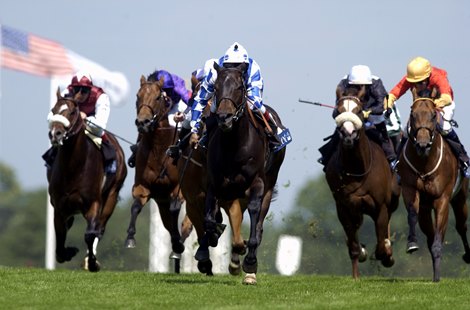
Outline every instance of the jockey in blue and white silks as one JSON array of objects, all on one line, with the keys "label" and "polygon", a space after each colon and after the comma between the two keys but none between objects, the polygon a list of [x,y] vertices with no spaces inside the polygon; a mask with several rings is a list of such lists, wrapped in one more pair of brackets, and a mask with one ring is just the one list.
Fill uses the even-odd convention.
[{"label": "jockey in blue and white silks", "polygon": [[[218,65],[222,67],[224,63],[248,63],[248,68],[245,74],[245,80],[244,80],[247,90],[247,94],[248,100],[253,104],[249,105],[251,109],[258,108],[263,114],[267,114],[262,101],[263,83],[263,79],[261,75],[260,68],[256,61],[249,57],[243,47],[239,43],[234,43],[224,56],[218,59]],[[212,64],[209,71],[202,81],[201,87],[194,99],[194,103],[192,111],[191,128],[193,133],[197,133],[200,125],[201,115],[203,110],[214,93],[214,85],[217,78],[217,73]],[[214,104],[211,108],[211,112],[215,112],[216,107]],[[236,44],[238,47],[238,51],[232,52]],[[265,115],[266,119],[270,118],[270,115]],[[242,55],[232,55],[238,53]]]}]

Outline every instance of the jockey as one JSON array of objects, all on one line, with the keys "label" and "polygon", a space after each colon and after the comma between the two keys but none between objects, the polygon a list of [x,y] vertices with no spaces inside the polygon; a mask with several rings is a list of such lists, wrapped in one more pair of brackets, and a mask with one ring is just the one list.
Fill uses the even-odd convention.
[{"label": "jockey", "polygon": [[[344,76],[336,88],[342,92],[349,87],[359,87],[364,85],[366,89],[363,111],[365,118],[370,125],[374,125],[380,134],[381,145],[389,163],[395,162],[396,156],[395,152],[387,130],[384,108],[384,103],[387,93],[380,78],[372,75],[369,67],[364,65],[356,65],[351,68],[349,75]],[[323,156],[318,161],[325,166],[334,152],[339,138],[336,130],[330,140],[323,146],[319,150]],[[333,119],[339,114],[336,108],[333,112]]]},{"label": "jockey", "polygon": [[[273,150],[281,144],[278,134],[278,127],[272,116],[263,104],[262,96],[263,88],[263,79],[261,75],[260,68],[254,59],[248,57],[248,53],[243,46],[236,42],[227,49],[224,56],[216,61],[219,65],[228,68],[234,68],[244,63],[248,64],[247,68],[244,75],[248,101],[252,110],[257,109],[264,117],[272,129],[272,133],[268,134],[270,149]],[[198,131],[199,131],[202,112],[205,107],[214,94],[214,85],[217,78],[217,73],[213,66],[213,61],[209,71],[202,81],[202,85],[195,97],[191,113],[191,144],[195,144],[199,140]],[[216,113],[216,105],[211,105],[211,113]],[[204,147],[206,143],[204,136],[199,143]]]},{"label": "jockey", "polygon": [[[469,164],[469,158],[465,149],[452,126],[454,122],[452,119],[454,114],[455,104],[453,100],[453,91],[448,80],[446,71],[442,69],[432,66],[428,60],[422,57],[416,57],[410,61],[407,67],[407,73],[390,92],[388,96],[387,108],[392,108],[395,102],[412,87],[416,87],[418,92],[426,89],[431,90],[436,87],[440,96],[434,100],[435,107],[439,109],[442,116],[439,120],[438,128],[442,136],[446,139],[454,142],[449,144],[457,155],[460,162],[463,175],[468,178],[470,177],[470,171],[468,171]],[[403,146],[407,139],[405,137],[400,145],[398,153],[400,153]]]},{"label": "jockey", "polygon": [[[182,78],[165,70],[158,70],[153,73],[155,76],[155,80],[160,80],[163,76],[163,84],[162,89],[166,97],[170,98],[173,103],[171,110],[168,113],[168,119],[171,126],[176,126],[176,120],[182,115],[189,112],[191,108],[190,104],[190,100],[192,93],[190,90],[186,89],[185,82]],[[140,135],[139,135],[136,143],[130,147],[132,154],[128,160],[128,164],[131,168],[135,167],[136,150],[137,150],[138,143],[140,140]]]},{"label": "jockey", "polygon": [[[101,148],[105,162],[105,168],[108,173],[116,173],[116,156],[114,148],[110,145],[105,132],[110,113],[110,101],[109,97],[102,88],[95,86],[89,73],[80,70],[72,79],[70,84],[62,94],[64,96],[71,96],[78,104],[81,117],[85,120],[86,126],[86,130],[92,135],[101,139]],[[56,151],[52,146],[43,156],[47,167],[51,167],[56,155]],[[53,112],[49,112],[48,121],[50,120]]]}]

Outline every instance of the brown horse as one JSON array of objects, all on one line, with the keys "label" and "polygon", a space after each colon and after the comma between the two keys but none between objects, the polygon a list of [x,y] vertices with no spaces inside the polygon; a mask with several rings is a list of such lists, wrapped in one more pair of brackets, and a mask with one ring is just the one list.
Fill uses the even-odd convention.
[{"label": "brown horse", "polygon": [[[138,147],[136,154],[135,180],[132,190],[134,200],[131,210],[131,216],[126,243],[126,247],[131,248],[135,247],[136,220],[143,207],[150,199],[154,199],[157,203],[164,226],[170,234],[173,251],[170,258],[179,260],[184,249],[183,240],[178,227],[178,217],[182,201],[179,196],[178,173],[176,166],[172,163],[172,159],[166,155],[166,151],[170,145],[174,144],[177,137],[175,127],[169,124],[168,115],[173,103],[162,91],[163,79],[157,80],[155,71],[146,78],[142,76],[140,82],[140,88],[137,93],[137,99],[136,103],[137,115],[135,122],[139,132]],[[183,233],[184,237],[190,233]],[[185,227],[190,229],[190,225]]]},{"label": "brown horse", "polygon": [[[204,217],[205,201],[207,185],[207,161],[206,150],[200,147],[195,149],[187,148],[183,153],[182,159],[178,160],[178,168],[180,172],[181,184],[181,190],[186,202],[186,211],[195,229],[200,242],[204,234]],[[240,260],[239,256],[246,254],[246,246],[241,234],[241,227],[243,219],[243,210],[238,200],[234,200],[232,204],[219,202],[219,207],[217,219],[219,237],[223,231],[222,218],[220,212],[220,208],[224,209],[228,216],[232,230],[232,246],[231,261],[228,268],[231,275],[238,275],[241,270]],[[208,275],[212,275],[212,263],[209,257],[209,250],[207,242],[199,247],[195,256],[198,263],[198,268],[200,272]],[[199,82],[193,74],[192,81],[193,97],[199,89]],[[205,118],[209,117],[209,109],[210,105],[208,105],[203,113]]]},{"label": "brown horse", "polygon": [[106,224],[114,210],[120,190],[127,174],[124,158],[124,153],[113,135],[107,132],[107,138],[116,150],[117,169],[115,173],[105,173],[103,160],[101,152],[92,140],[85,134],[85,124],[81,117],[77,103],[71,98],[63,98],[57,90],[57,103],[51,110],[53,114],[50,125],[49,137],[52,145],[58,148],[57,156],[51,168],[47,174],[49,185],[48,189],[52,206],[54,207],[54,224],[56,235],[56,260],[60,263],[71,260],[79,250],[74,247],[65,247],[66,236],[73,223],[75,214],[81,213],[87,221],[87,226],[85,234],[85,240],[88,250],[84,265],[89,271],[95,272],[100,270],[100,265],[96,258],[96,248],[105,231]]},{"label": "brown horse", "polygon": [[[246,88],[243,79],[243,68],[227,68],[219,67],[215,62],[214,67],[218,76],[214,86],[217,110],[216,117],[218,125],[210,135],[207,153],[207,186],[205,208],[205,234],[199,243],[211,246],[216,246],[218,237],[215,215],[217,210],[217,203],[231,203],[239,198],[242,205],[246,204],[250,217],[250,235],[247,243],[248,251],[243,261],[242,268],[246,274],[244,280],[244,284],[255,284],[257,268],[257,250],[262,238],[264,220],[269,208],[280,168],[285,156],[285,148],[273,153],[268,150],[268,141],[262,127],[257,124],[248,105]],[[273,110],[268,107],[276,122],[281,125],[279,118]]]},{"label": "brown horse", "polygon": [[347,244],[352,264],[352,275],[355,279],[359,278],[359,268],[358,263],[367,260],[367,252],[359,241],[358,234],[363,221],[364,214],[369,215],[374,220],[377,241],[375,256],[386,267],[391,267],[394,263],[389,232],[389,224],[391,216],[398,206],[400,191],[396,177],[391,171],[384,153],[378,144],[370,140],[366,134],[362,106],[365,89],[363,85],[360,89],[353,87],[348,88],[341,94],[337,89],[337,96],[338,100],[337,107],[339,114],[335,119],[340,139],[340,144],[325,168],[326,179],[336,203],[337,213],[347,237]]},{"label": "brown horse", "polygon": [[456,229],[462,240],[465,252],[463,258],[466,263],[470,263],[470,250],[466,235],[467,229],[466,223],[468,212],[466,200],[469,186],[468,179],[462,179],[459,173],[458,161],[447,142],[441,136],[437,128],[438,118],[442,116],[436,110],[433,99],[418,96],[416,89],[412,89],[413,102],[409,119],[408,133],[409,138],[406,143],[399,162],[398,169],[401,179],[403,191],[403,199],[408,212],[409,233],[408,242],[416,242],[415,227],[417,222],[427,238],[427,245],[432,257],[433,267],[433,282],[440,281],[440,266],[443,242],[447,226],[449,209],[449,201],[452,206],[456,222]]}]

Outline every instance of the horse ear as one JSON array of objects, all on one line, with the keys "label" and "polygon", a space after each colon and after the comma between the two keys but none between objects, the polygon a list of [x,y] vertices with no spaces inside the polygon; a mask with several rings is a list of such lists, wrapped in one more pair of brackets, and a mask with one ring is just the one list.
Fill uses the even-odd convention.
[{"label": "horse ear", "polygon": [[141,87],[144,83],[146,83],[146,79],[144,75],[141,75],[140,82]]},{"label": "horse ear", "polygon": [[58,87],[57,90],[56,95],[58,100],[62,98],[61,95],[60,87]]},{"label": "horse ear", "polygon": [[437,88],[434,86],[433,87],[431,93],[431,98],[433,99],[437,98],[438,92]]},{"label": "horse ear", "polygon": [[338,101],[342,96],[342,90],[340,86],[338,85],[336,89],[336,101]]},{"label": "horse ear", "polygon": [[214,61],[214,65],[213,66],[216,71],[219,72],[220,68],[220,67],[217,62]]},{"label": "horse ear", "polygon": [[248,63],[243,63],[238,67],[240,68],[242,72],[246,72],[246,71],[248,68]]},{"label": "horse ear", "polygon": [[164,84],[164,78],[162,75],[161,77],[157,83],[160,89],[161,87],[162,89],[162,87]]},{"label": "horse ear", "polygon": [[363,97],[364,98],[366,91],[366,87],[365,85],[361,85],[359,92],[357,96],[362,102]]}]

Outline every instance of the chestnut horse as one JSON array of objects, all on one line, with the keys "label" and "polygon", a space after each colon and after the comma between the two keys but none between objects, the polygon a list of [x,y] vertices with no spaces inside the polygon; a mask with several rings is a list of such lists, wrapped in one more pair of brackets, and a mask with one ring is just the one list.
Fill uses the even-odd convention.
[{"label": "chestnut horse", "polygon": [[[190,148],[186,148],[183,152],[182,158],[178,162],[178,168],[180,172],[181,190],[186,202],[186,212],[194,227],[199,240],[197,241],[201,242],[204,235],[204,214],[207,183],[207,162],[206,149],[199,147],[194,149]],[[224,209],[229,219],[232,230],[232,246],[231,259],[228,269],[231,275],[239,275],[241,270],[240,255],[246,254],[246,246],[241,234],[241,229],[243,218],[243,211],[246,207],[246,205],[242,208],[239,201],[235,200],[232,204],[221,202],[217,205],[220,207],[217,213],[217,235],[221,235],[225,227],[221,222],[222,218],[220,212],[220,208]],[[212,275],[212,263],[209,256],[209,249],[208,244],[203,242],[197,250],[195,257],[198,262],[198,268],[200,272],[208,275]],[[192,82],[193,96],[196,94],[200,86],[199,82],[193,74],[191,82]],[[210,105],[209,103],[203,113],[203,117],[207,120]]]},{"label": "chestnut horse", "polygon": [[[250,234],[247,244],[248,252],[244,258],[242,267],[245,274],[244,284],[255,284],[257,268],[257,250],[262,241],[263,226],[264,220],[269,208],[280,168],[285,156],[285,147],[274,153],[269,151],[267,139],[263,129],[254,118],[252,114],[259,112],[250,110],[247,100],[247,91],[243,79],[244,64],[237,68],[223,68],[214,63],[214,68],[217,72],[217,79],[215,83],[216,115],[218,125],[209,136],[207,155],[207,186],[205,208],[205,233],[200,243],[216,247],[218,239],[216,220],[217,203],[231,203],[239,198],[241,205],[246,204],[250,217]],[[279,118],[271,108],[267,107],[270,111],[277,123],[281,125]]]},{"label": "chestnut horse", "polygon": [[409,234],[408,241],[416,241],[415,228],[417,221],[427,240],[427,244],[432,258],[433,268],[433,281],[437,283],[440,279],[440,265],[442,253],[443,242],[447,226],[449,210],[449,202],[452,206],[456,223],[456,229],[460,236],[464,247],[463,261],[470,264],[470,250],[466,234],[467,230],[466,222],[468,214],[467,202],[466,204],[469,183],[467,178],[462,180],[458,167],[458,161],[447,142],[443,139],[438,129],[438,117],[442,117],[435,107],[433,99],[418,96],[416,89],[412,89],[413,102],[409,119],[408,132],[409,138],[404,147],[398,166],[403,192],[403,199],[408,212]]},{"label": "chestnut horse", "polygon": [[51,144],[58,149],[57,155],[51,168],[47,173],[49,185],[48,189],[51,203],[54,208],[54,224],[56,236],[56,260],[60,263],[71,260],[79,250],[75,247],[65,247],[66,236],[74,221],[74,215],[81,213],[87,221],[87,227],[84,236],[88,252],[84,264],[85,268],[93,272],[100,271],[100,265],[96,258],[96,251],[98,243],[105,231],[106,224],[113,212],[118,198],[119,192],[127,175],[122,148],[112,134],[106,133],[108,141],[115,147],[117,168],[115,173],[105,173],[104,168],[103,158],[100,150],[85,132],[85,124],[81,117],[77,102],[70,98],[61,97],[59,89],[57,95],[57,101],[52,110],[49,135]]},{"label": "chestnut horse", "polygon": [[[139,133],[138,146],[136,153],[135,179],[132,191],[134,201],[131,208],[131,216],[126,243],[127,248],[135,247],[136,220],[143,207],[150,199],[154,199],[158,206],[163,224],[166,229],[170,234],[172,246],[172,251],[170,258],[179,260],[184,249],[183,239],[178,228],[178,217],[182,202],[179,196],[178,170],[166,153],[169,146],[175,143],[177,136],[175,127],[170,125],[168,118],[168,113],[174,103],[162,91],[163,79],[157,80],[155,71],[146,78],[142,76],[140,82],[140,88],[137,93],[136,109],[137,115],[135,122]],[[190,233],[182,232],[185,237]]]},{"label": "chestnut horse", "polygon": [[325,168],[326,179],[335,200],[338,217],[346,234],[349,254],[352,264],[352,275],[354,279],[359,279],[359,268],[358,263],[367,260],[367,251],[359,241],[359,230],[363,222],[364,213],[374,220],[377,242],[375,252],[376,259],[380,260],[383,266],[390,267],[394,264],[389,229],[389,224],[392,213],[396,210],[399,202],[400,190],[397,180],[396,175],[392,173],[382,148],[376,143],[369,139],[366,133],[363,114],[363,98],[366,90],[363,85],[360,89],[349,87],[341,94],[337,89],[337,107],[339,114],[335,119],[340,139],[340,144]]}]

